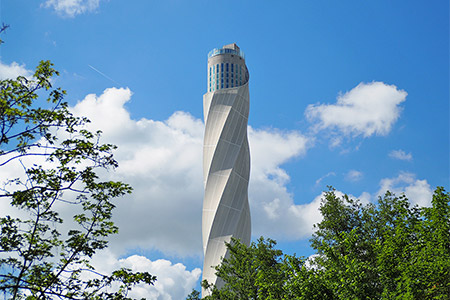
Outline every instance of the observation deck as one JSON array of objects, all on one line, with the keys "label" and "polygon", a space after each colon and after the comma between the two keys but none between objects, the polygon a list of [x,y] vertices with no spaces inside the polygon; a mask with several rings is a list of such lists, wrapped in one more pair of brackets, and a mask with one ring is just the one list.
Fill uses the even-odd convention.
[{"label": "observation deck", "polygon": [[245,59],[245,57],[244,52],[239,49],[221,48],[215,48],[209,52],[208,55],[208,59],[214,56],[227,53],[230,54],[237,55],[242,58]]}]

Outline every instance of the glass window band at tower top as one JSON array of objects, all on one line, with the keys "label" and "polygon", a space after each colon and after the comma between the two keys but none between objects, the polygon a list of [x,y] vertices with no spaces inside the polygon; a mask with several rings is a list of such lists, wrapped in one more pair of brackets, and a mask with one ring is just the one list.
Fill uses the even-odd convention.
[{"label": "glass window band at tower top", "polygon": [[[214,91],[226,88],[232,88],[244,85],[249,81],[249,73],[246,66],[244,54],[237,45],[234,43],[222,47],[221,49],[215,48],[208,53],[208,67],[207,92],[214,92]],[[231,81],[227,81],[230,77]],[[220,72],[218,71],[220,66]],[[224,79],[226,80],[224,85]]]}]

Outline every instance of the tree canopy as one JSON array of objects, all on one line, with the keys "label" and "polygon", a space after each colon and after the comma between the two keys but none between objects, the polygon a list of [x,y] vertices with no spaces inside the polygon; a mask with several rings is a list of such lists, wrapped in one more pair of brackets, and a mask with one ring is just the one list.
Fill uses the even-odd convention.
[{"label": "tree canopy", "polygon": [[131,192],[131,187],[123,182],[102,181],[96,173],[101,169],[112,170],[118,165],[113,156],[114,145],[100,143],[101,131],[89,132],[85,126],[90,120],[72,115],[64,101],[65,90],[51,87],[57,73],[50,61],[41,61],[32,78],[20,77],[0,81],[0,175],[8,174],[4,171],[7,167],[22,170],[22,174],[17,174],[12,178],[1,177],[0,196],[1,206],[9,208],[0,214],[0,291],[8,299],[128,299],[127,294],[133,285],[140,283],[151,284],[157,279],[148,273],[134,273],[127,269],[116,270],[111,274],[99,274],[90,262],[96,252],[108,246],[108,236],[117,233],[118,229],[111,220],[114,207],[113,200]]},{"label": "tree canopy", "polygon": [[431,207],[412,207],[406,195],[396,196],[388,191],[377,203],[364,205],[358,200],[352,199],[346,195],[339,198],[331,188],[322,200],[320,210],[323,220],[315,226],[315,231],[310,245],[317,251],[315,255],[307,259],[285,254],[275,248],[275,240],[261,238],[247,247],[234,239],[227,246],[230,251],[229,257],[224,258],[222,264],[216,267],[216,274],[226,283],[220,290],[204,281],[201,285],[210,290],[212,294],[203,299],[409,299],[450,299],[450,196],[441,186],[434,191]]}]

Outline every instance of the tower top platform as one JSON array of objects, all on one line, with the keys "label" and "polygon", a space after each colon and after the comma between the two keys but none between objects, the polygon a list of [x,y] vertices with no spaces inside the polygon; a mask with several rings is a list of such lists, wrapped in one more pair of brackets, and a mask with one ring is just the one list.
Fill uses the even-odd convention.
[{"label": "tower top platform", "polygon": [[208,53],[208,59],[214,56],[222,54],[226,54],[226,53],[240,56],[241,58],[245,59],[245,55],[244,54],[237,45],[236,43],[232,43],[224,46],[221,48],[215,48]]}]

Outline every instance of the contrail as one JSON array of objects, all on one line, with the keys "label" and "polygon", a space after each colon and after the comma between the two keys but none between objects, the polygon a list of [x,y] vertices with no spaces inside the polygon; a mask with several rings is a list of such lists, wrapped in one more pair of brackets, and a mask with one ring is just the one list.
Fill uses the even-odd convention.
[{"label": "contrail", "polygon": [[92,66],[88,64],[89,67],[100,74],[101,75],[113,82],[118,85],[120,86],[122,85],[110,77],[100,71]]}]

